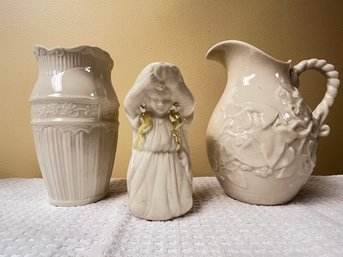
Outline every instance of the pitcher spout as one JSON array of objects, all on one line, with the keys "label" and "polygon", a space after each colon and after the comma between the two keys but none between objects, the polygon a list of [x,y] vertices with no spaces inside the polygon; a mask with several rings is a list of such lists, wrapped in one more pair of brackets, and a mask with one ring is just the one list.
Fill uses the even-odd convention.
[{"label": "pitcher spout", "polygon": [[217,61],[218,62],[225,66],[226,66],[226,64],[225,59],[226,61],[227,46],[223,42],[219,43],[210,48],[206,54],[206,59],[211,60]]},{"label": "pitcher spout", "polygon": [[262,60],[265,64],[269,63],[277,67],[281,70],[289,70],[290,66],[290,61],[286,62],[281,61],[269,55],[257,48],[247,43],[241,41],[235,40],[229,40],[218,43],[209,49],[206,55],[206,59],[217,61],[223,65],[227,68],[232,61],[238,59],[242,62],[256,62],[261,63]]},{"label": "pitcher spout", "polygon": [[244,49],[248,50],[251,46],[243,42],[234,40],[226,40],[228,41],[223,41],[216,44],[207,51],[206,57],[207,59],[216,61],[220,63],[225,67],[227,68],[228,66],[228,62],[236,55],[240,55],[242,58],[242,51],[239,51],[239,49]]}]

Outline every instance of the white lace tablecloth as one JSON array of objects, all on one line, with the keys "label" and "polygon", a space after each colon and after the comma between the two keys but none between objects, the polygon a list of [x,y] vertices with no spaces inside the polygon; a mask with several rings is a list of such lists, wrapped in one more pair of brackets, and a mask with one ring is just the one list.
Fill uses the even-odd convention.
[{"label": "white lace tablecloth", "polygon": [[169,256],[288,256],[343,256],[343,175],[324,177],[312,177],[295,199],[288,204],[280,206],[258,206],[241,203],[226,196],[215,179],[211,177],[194,178],[194,206],[191,212],[180,218],[164,222],[155,222],[142,220],[129,215],[127,205],[126,180],[112,180],[107,198],[94,204],[78,207],[54,207],[48,203],[46,191],[42,179],[0,179],[0,256],[119,256],[158,257]]}]

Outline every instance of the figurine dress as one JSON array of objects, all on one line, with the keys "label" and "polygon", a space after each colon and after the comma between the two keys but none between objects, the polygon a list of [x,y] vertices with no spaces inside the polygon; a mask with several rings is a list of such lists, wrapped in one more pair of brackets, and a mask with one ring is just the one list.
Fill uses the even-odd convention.
[{"label": "figurine dress", "polygon": [[[192,176],[189,155],[189,149],[187,143],[187,128],[193,117],[193,100],[189,103],[192,111],[188,113],[187,117],[182,116],[183,125],[179,132],[179,144],[172,134],[175,127],[172,123],[170,117],[169,105],[172,106],[171,98],[175,100],[173,90],[163,89],[155,91],[146,91],[142,90],[146,95],[145,102],[160,102],[155,105],[153,104],[147,104],[147,110],[154,113],[154,110],[159,108],[157,104],[164,105],[160,108],[168,108],[168,111],[162,115],[151,115],[151,127],[144,137],[141,141],[139,146],[134,143],[130,162],[127,177],[129,200],[129,208],[132,214],[135,216],[149,220],[166,220],[180,216],[190,210],[193,204],[192,195]],[[142,122],[140,114],[132,115],[128,112],[128,118],[130,123],[134,129],[133,142],[137,142],[140,136],[139,132]],[[126,100],[126,110],[130,109],[129,108]]]},{"label": "figurine dress", "polygon": [[[154,125],[146,137],[141,149],[133,149],[132,157],[130,163],[128,171],[130,205],[129,208],[135,215],[147,218],[153,220],[163,220],[179,216],[188,211],[192,206],[192,178],[187,146],[183,145],[181,151],[176,151],[176,143],[170,135],[172,126],[168,118],[153,118]],[[130,122],[135,129],[139,129],[137,119]]]}]

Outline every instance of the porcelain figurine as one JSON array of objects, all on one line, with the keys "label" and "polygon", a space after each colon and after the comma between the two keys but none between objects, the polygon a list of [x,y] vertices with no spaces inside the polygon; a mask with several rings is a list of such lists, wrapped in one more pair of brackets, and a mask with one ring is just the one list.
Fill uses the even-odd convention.
[{"label": "porcelain figurine", "polygon": [[104,197],[107,191],[112,171],[116,150],[118,130],[118,111],[119,105],[117,97],[111,83],[111,71],[113,67],[113,61],[108,53],[96,47],[80,46],[73,48],[61,48],[47,49],[39,45],[34,51],[39,67],[39,75],[30,99],[31,104],[32,124],[37,155],[43,178],[46,184],[50,202],[58,206],[73,206],[82,205],[94,202]]},{"label": "porcelain figurine", "polygon": [[[218,61],[227,68],[227,82],[225,90],[216,107],[209,122],[207,132],[207,151],[211,166],[226,194],[238,200],[253,204],[272,205],[285,203],[292,199],[308,179],[312,172],[316,162],[316,155],[318,144],[318,137],[329,135],[329,127],[324,122],[329,112],[329,108],[333,103],[340,83],[337,70],[325,60],[312,59],[303,61],[292,67],[291,62],[283,62],[273,58],[260,50],[246,43],[238,41],[224,41],[213,46],[207,53],[207,58]],[[313,112],[305,103],[298,90],[298,80],[301,73],[309,69],[313,69],[323,74],[327,80],[327,88],[324,98]]]},{"label": "porcelain figurine", "polygon": [[128,119],[133,129],[133,145],[132,154],[128,170],[127,179],[130,211],[135,216],[149,220],[166,220],[183,215],[191,209],[193,203],[192,196],[192,175],[187,138],[187,130],[193,119],[194,103],[193,96],[185,84],[182,75],[177,67],[168,63],[152,63],[145,68],[138,77],[132,88],[125,99],[124,104]]}]

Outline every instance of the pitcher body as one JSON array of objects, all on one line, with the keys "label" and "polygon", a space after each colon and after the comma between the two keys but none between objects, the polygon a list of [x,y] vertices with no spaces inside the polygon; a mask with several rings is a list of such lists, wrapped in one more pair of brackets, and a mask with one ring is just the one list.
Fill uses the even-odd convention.
[{"label": "pitcher body", "polygon": [[[329,132],[329,127],[323,124],[337,91],[339,85],[338,74],[332,65],[323,60],[312,59],[304,61],[293,67],[290,62],[283,62],[273,58],[256,48],[246,43],[238,41],[224,41],[211,48],[207,54],[207,58],[216,60],[222,63],[227,69],[227,84],[225,90],[214,111],[208,126],[207,135],[207,151],[211,166],[225,192],[230,196],[241,201],[256,204],[271,205],[285,203],[294,197],[311,174],[315,165],[319,136],[326,136]],[[298,76],[307,69],[316,69],[325,75],[328,79],[327,92],[323,100],[313,113],[305,103],[298,90]]]}]

